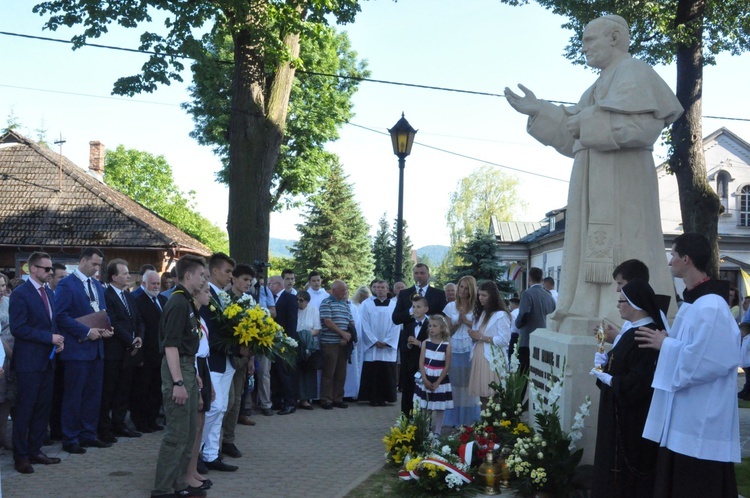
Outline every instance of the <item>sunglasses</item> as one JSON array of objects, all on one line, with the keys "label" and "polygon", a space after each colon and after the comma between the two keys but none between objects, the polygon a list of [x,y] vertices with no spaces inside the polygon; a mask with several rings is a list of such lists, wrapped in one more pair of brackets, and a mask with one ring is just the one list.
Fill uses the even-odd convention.
[{"label": "sunglasses", "polygon": [[37,268],[45,270],[45,272],[51,272],[55,269],[52,267],[47,267],[36,265],[31,265]]}]

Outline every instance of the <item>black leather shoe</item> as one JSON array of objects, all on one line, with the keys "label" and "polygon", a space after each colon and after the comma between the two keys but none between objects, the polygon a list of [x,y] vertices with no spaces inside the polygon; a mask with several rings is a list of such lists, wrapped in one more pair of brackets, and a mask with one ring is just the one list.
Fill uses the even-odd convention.
[{"label": "black leather shoe", "polygon": [[324,403],[320,406],[325,410],[332,410],[333,408],[333,404],[331,403]]},{"label": "black leather shoe", "polygon": [[59,464],[62,459],[54,457],[49,457],[43,453],[38,453],[40,454],[30,456],[29,459],[30,463],[46,465]]},{"label": "black leather shoe", "polygon": [[86,453],[86,449],[83,448],[80,444],[76,443],[71,443],[73,444],[64,444],[62,445],[62,449],[67,452],[73,454],[82,454]]},{"label": "black leather shoe", "polygon": [[213,484],[211,480],[210,479],[206,479],[204,480],[200,480],[201,484],[200,489],[202,489],[207,490],[211,488]]},{"label": "black leather shoe", "polygon": [[348,408],[348,404],[347,404],[343,402],[334,402],[332,405],[337,408],[345,409]]},{"label": "black leather shoe", "polygon": [[114,433],[116,436],[128,438],[132,438],[141,437],[142,433],[135,431],[133,431],[126,427],[126,428],[119,430],[115,431]]},{"label": "black leather shoe", "polygon": [[278,415],[285,415],[293,413],[297,410],[296,409],[294,406],[289,406],[277,412]]},{"label": "black leather shoe", "polygon": [[111,433],[107,433],[99,435],[99,441],[112,444],[117,442],[119,440]]},{"label": "black leather shoe", "polygon": [[179,497],[199,498],[206,497],[207,495],[206,491],[200,488],[188,486],[188,488],[179,491],[175,491],[174,496]]},{"label": "black leather shoe", "polygon": [[14,466],[16,471],[22,474],[30,474],[35,472],[28,458],[20,458],[14,462]]},{"label": "black leather shoe", "polygon": [[273,416],[274,414],[272,410],[270,409],[262,409],[262,414],[265,416]]},{"label": "black leather shoe", "polygon": [[205,466],[210,470],[213,470],[225,472],[232,472],[238,470],[239,467],[234,465],[230,465],[223,462],[218,458],[212,461],[204,461]]},{"label": "black leather shoe", "polygon": [[136,426],[136,430],[141,433],[152,433],[156,431],[150,427],[146,426]]},{"label": "black leather shoe", "polygon": [[95,448],[108,448],[112,446],[112,443],[102,441],[98,439],[86,441],[81,441],[80,444],[81,447],[86,448],[92,447]]},{"label": "black leather shoe", "polygon": [[196,469],[199,474],[205,474],[209,471],[204,462],[202,458],[198,458]]},{"label": "black leather shoe", "polygon": [[241,458],[242,454],[238,448],[232,443],[222,443],[221,450],[222,454],[226,455],[232,458]]}]

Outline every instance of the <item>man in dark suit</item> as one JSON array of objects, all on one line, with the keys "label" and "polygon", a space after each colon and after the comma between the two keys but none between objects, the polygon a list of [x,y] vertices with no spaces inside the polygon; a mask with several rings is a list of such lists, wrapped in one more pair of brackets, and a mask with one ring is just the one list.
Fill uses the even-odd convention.
[{"label": "man in dark suit", "polygon": [[555,310],[555,303],[553,297],[542,287],[543,271],[539,268],[533,267],[529,269],[528,276],[530,287],[521,294],[518,316],[515,323],[519,331],[519,354],[520,370],[527,373],[530,365],[529,336],[538,328],[546,327],[546,317]]},{"label": "man in dark suit", "polygon": [[64,337],[58,333],[54,295],[45,285],[52,275],[52,263],[48,254],[36,251],[28,259],[30,279],[15,289],[10,298],[9,309],[10,330],[15,339],[11,366],[17,374],[17,395],[15,412],[13,418],[13,450],[16,470],[21,473],[34,473],[31,463],[46,464],[59,464],[61,459],[47,457],[41,450],[46,436],[53,391],[53,354],[63,351]]},{"label": "man in dark suit", "polygon": [[162,402],[161,385],[161,355],[159,351],[159,324],[162,312],[167,302],[167,298],[159,294],[160,288],[160,275],[154,270],[144,272],[143,281],[145,283],[144,292],[135,299],[136,305],[142,319],[144,328],[143,344],[141,348],[141,362],[134,368],[130,407],[131,413],[131,419],[135,425],[137,431],[148,433],[164,429],[161,425],[157,424],[157,419]]},{"label": "man in dark suit", "polygon": [[[274,297],[276,313],[276,322],[283,327],[286,334],[290,337],[298,341],[299,337],[296,331],[298,311],[298,304],[296,296],[284,289],[284,280],[279,276],[269,277],[269,287]],[[276,413],[283,415],[294,413],[296,409],[298,379],[296,368],[282,361],[275,361],[272,365],[272,373],[278,381],[281,409]]]},{"label": "man in dark suit", "polygon": [[115,436],[126,437],[140,437],[141,433],[128,428],[125,421],[129,403],[133,377],[133,363],[137,360],[134,356],[142,347],[143,325],[135,300],[126,290],[131,277],[126,260],[114,259],[107,266],[107,279],[110,284],[105,291],[105,299],[108,316],[114,331],[114,336],[103,340],[105,354],[102,398],[98,425],[99,439],[105,442],[116,442]]},{"label": "man in dark suit", "polygon": [[[210,306],[202,306],[199,313],[206,323],[209,331],[208,337],[210,352],[208,359],[210,374],[215,393],[215,398],[206,414],[202,439],[204,463],[209,470],[228,471],[237,471],[237,466],[224,463],[220,458],[221,442],[221,430],[223,419],[228,407],[229,393],[235,370],[231,364],[230,356],[239,354],[238,349],[233,348],[227,349],[226,340],[233,332],[229,326],[217,319],[216,315],[220,315],[224,307],[220,294],[226,294],[224,290],[230,284],[233,270],[236,265],[235,261],[225,254],[218,252],[209,257],[209,286],[211,294]],[[241,456],[238,450],[232,457]]]},{"label": "man in dark suit", "polygon": [[145,292],[146,286],[144,276],[147,271],[154,271],[157,269],[151,264],[145,264],[141,266],[139,273],[141,279],[140,284],[131,293],[133,298],[137,298]]},{"label": "man in dark suit", "polygon": [[411,307],[413,311],[413,317],[403,325],[400,336],[399,347],[401,358],[401,372],[400,385],[402,390],[401,409],[404,414],[408,415],[413,408],[413,396],[415,388],[415,373],[419,371],[419,361],[421,353],[421,343],[428,338],[428,329],[429,321],[427,315],[428,303],[426,298],[416,295],[411,302]]},{"label": "man in dark suit", "polygon": [[438,314],[442,314],[447,303],[445,293],[441,290],[435,289],[429,285],[430,275],[428,266],[422,263],[419,263],[414,266],[413,273],[415,285],[398,292],[397,303],[392,316],[393,322],[398,325],[406,324],[411,318],[412,297],[416,295],[425,298],[430,306],[426,315]]},{"label": "man in dark suit", "polygon": [[102,389],[104,349],[102,339],[110,337],[114,334],[109,328],[90,328],[75,320],[106,308],[103,286],[95,277],[103,262],[103,254],[98,248],[86,248],[81,253],[77,269],[59,282],[55,292],[55,297],[58,308],[58,325],[67,345],[60,355],[60,359],[65,362],[65,388],[62,411],[63,450],[78,454],[85,453],[85,447],[109,447],[112,443],[105,443],[97,438],[97,431]]}]

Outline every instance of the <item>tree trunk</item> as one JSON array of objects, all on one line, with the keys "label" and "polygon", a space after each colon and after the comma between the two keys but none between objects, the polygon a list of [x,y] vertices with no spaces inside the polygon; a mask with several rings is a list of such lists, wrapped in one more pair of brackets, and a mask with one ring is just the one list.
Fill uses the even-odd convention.
[{"label": "tree trunk", "polygon": [[708,273],[713,278],[718,278],[718,219],[721,205],[720,199],[708,184],[702,136],[702,129],[703,47],[702,40],[705,0],[679,0],[677,10],[676,25],[686,25],[693,36],[691,40],[677,46],[677,78],[676,95],[685,110],[683,115],[672,125],[671,140],[673,150],[669,162],[671,170],[675,173],[678,184],[680,204],[684,232],[696,232],[704,234],[713,245],[713,254]]},{"label": "tree trunk", "polygon": [[[234,32],[234,69],[232,87],[229,135],[229,205],[227,226],[231,255],[238,261],[252,264],[256,260],[267,261],[269,257],[270,214],[273,204],[271,188],[275,169],[280,152],[295,69],[288,63],[280,66],[271,80],[266,77],[263,56],[263,40],[258,39],[257,33],[261,31],[252,29],[252,23],[248,22],[240,29]],[[293,58],[299,55],[299,34],[285,36],[284,42],[290,47]],[[254,22],[265,22],[265,11],[249,13]],[[258,10],[264,10],[263,2],[257,2]]]}]

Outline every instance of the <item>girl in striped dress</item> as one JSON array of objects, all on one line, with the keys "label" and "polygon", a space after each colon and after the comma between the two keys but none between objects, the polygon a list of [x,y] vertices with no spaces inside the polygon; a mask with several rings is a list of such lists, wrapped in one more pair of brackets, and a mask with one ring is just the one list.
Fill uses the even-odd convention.
[{"label": "girl in striped dress", "polygon": [[452,389],[448,375],[451,361],[451,348],[449,327],[444,317],[436,314],[430,317],[428,327],[429,337],[422,344],[419,366],[422,382],[417,382],[415,388],[414,399],[419,401],[421,407],[432,410],[432,420],[434,424],[433,432],[439,435],[441,432],[446,409],[453,409]]}]

